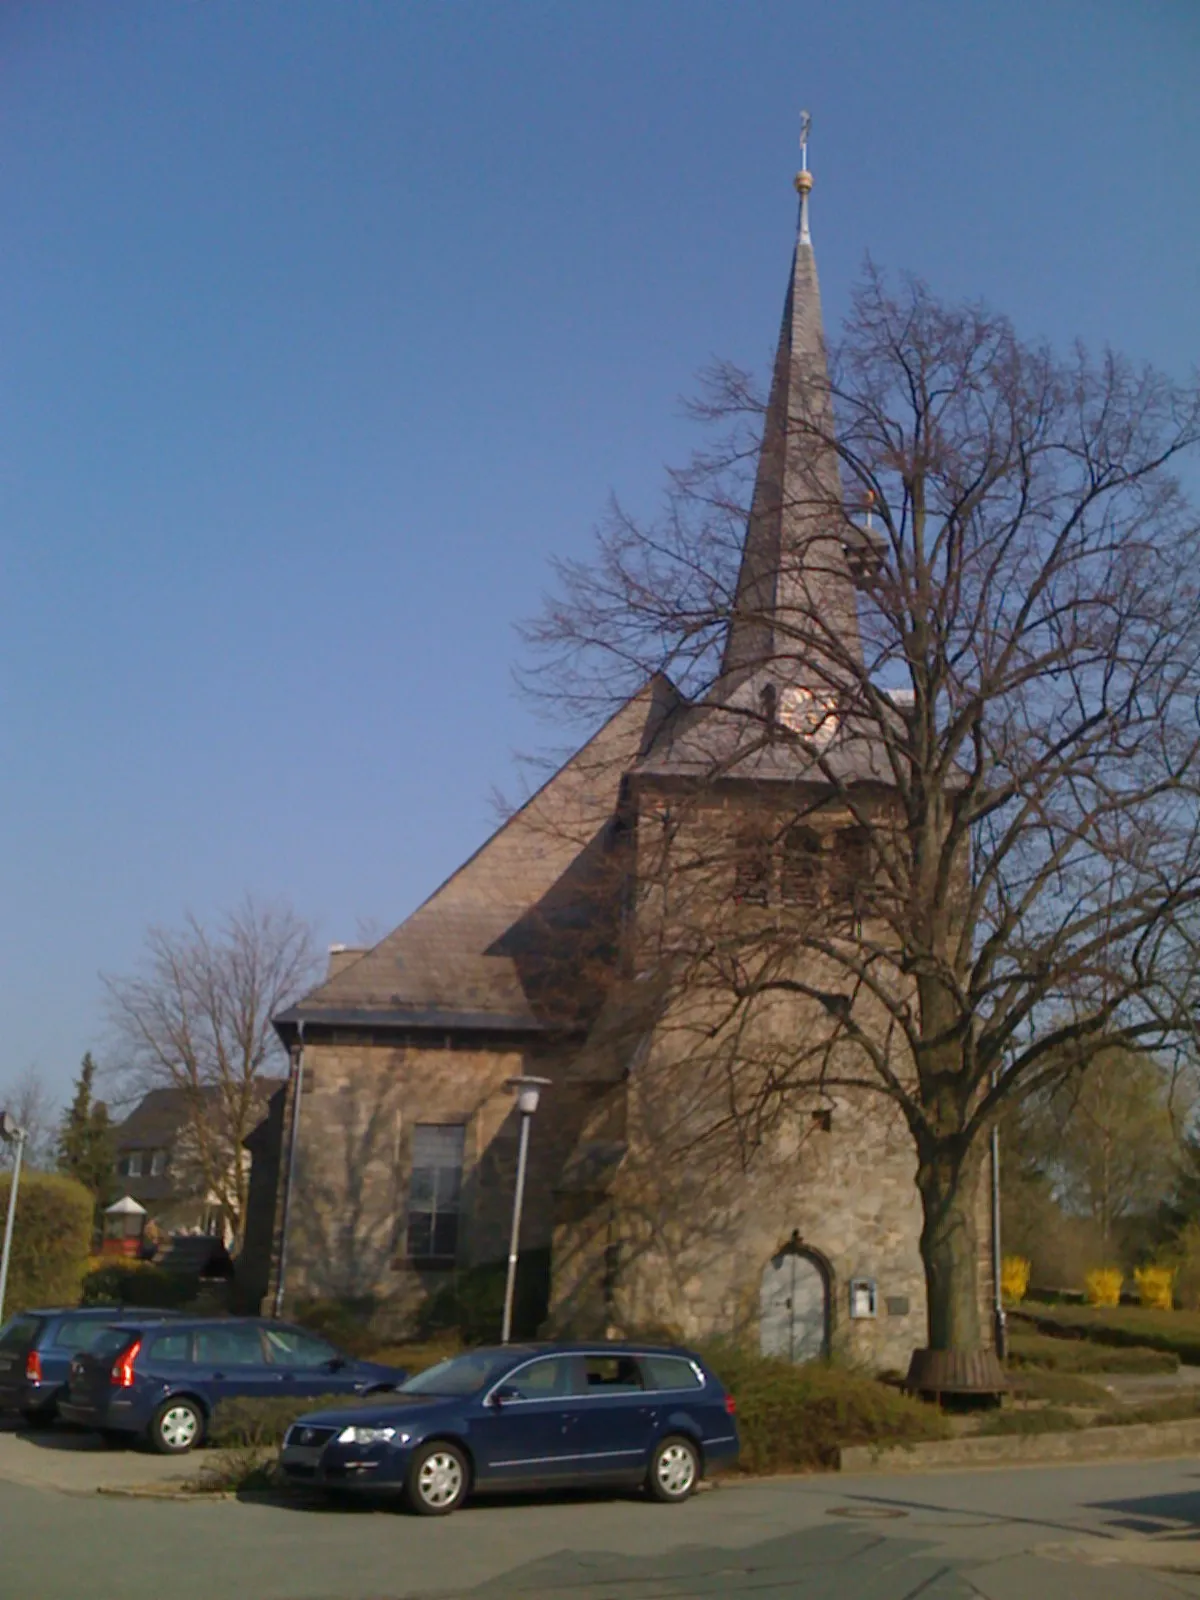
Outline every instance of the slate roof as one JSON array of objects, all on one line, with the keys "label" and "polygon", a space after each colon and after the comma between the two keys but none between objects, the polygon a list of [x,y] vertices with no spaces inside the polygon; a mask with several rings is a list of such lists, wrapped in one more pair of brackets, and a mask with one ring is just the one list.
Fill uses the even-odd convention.
[{"label": "slate roof", "polygon": [[275,1020],[284,1033],[299,1022],[349,1026],[471,1028],[536,1032],[566,1021],[543,979],[547,963],[614,912],[613,895],[604,896],[604,862],[612,843],[622,779],[647,748],[679,697],[665,678],[658,677],[623,706],[558,772],[396,930]]},{"label": "slate roof", "polygon": [[[114,1148],[119,1153],[149,1149],[169,1149],[188,1117],[188,1095],[182,1088],[167,1086],[148,1091],[124,1120],[115,1126],[113,1133]],[[264,1106],[269,1098],[285,1081],[277,1078],[261,1078],[259,1082]]]}]

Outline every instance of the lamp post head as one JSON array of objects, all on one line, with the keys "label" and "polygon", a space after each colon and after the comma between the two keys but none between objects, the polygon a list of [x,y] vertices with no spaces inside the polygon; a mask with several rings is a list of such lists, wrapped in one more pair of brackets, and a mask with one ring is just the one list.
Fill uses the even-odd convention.
[{"label": "lamp post head", "polygon": [[543,1077],[527,1076],[519,1076],[507,1080],[506,1087],[516,1095],[517,1107],[521,1115],[530,1116],[535,1114],[538,1108],[541,1089],[552,1085],[552,1080]]},{"label": "lamp post head", "polygon": [[19,1126],[9,1112],[0,1110],[0,1138],[9,1141],[15,1141],[25,1137],[27,1130]]}]

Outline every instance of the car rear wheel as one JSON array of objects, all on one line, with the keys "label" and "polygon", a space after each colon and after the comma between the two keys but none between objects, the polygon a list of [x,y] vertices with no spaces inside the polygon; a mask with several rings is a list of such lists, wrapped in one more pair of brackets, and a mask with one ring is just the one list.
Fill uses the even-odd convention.
[{"label": "car rear wheel", "polygon": [[457,1509],[465,1498],[469,1484],[469,1468],[465,1456],[457,1447],[445,1441],[436,1441],[414,1452],[406,1484],[406,1497],[409,1507],[418,1514],[430,1516],[446,1515]]},{"label": "car rear wheel", "polygon": [[681,1436],[671,1436],[660,1442],[653,1454],[647,1478],[647,1487],[652,1497],[663,1503],[678,1503],[688,1498],[693,1492],[700,1476],[700,1460],[697,1448],[691,1441]]},{"label": "car rear wheel", "polygon": [[198,1403],[190,1399],[172,1398],[163,1402],[156,1410],[149,1426],[149,1441],[156,1452],[166,1454],[184,1454],[201,1442],[204,1429],[204,1415]]}]

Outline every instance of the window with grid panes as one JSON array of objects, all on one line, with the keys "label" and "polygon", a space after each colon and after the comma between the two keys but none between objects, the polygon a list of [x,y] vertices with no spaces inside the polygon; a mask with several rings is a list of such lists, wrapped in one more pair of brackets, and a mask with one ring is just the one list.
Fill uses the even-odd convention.
[{"label": "window with grid panes", "polygon": [[407,1227],[407,1253],[412,1259],[453,1260],[457,1253],[466,1126],[418,1124],[414,1129]]}]

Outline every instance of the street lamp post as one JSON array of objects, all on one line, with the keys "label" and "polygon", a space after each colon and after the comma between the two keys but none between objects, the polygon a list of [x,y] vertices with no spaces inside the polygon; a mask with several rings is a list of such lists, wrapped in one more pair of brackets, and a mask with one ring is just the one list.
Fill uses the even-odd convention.
[{"label": "street lamp post", "polygon": [[537,1077],[521,1076],[509,1080],[506,1086],[516,1094],[517,1106],[521,1119],[518,1160],[502,1325],[501,1343],[506,1344],[510,1341],[519,1248],[519,1240],[526,1174],[530,1126],[538,1107],[541,1089],[550,1085],[551,1080]]},{"label": "street lamp post", "polygon": [[23,1154],[28,1131],[17,1125],[8,1112],[0,1112],[0,1138],[15,1145],[14,1165],[11,1180],[3,1244],[0,1254],[0,1324],[2,1326],[7,1282]]}]

